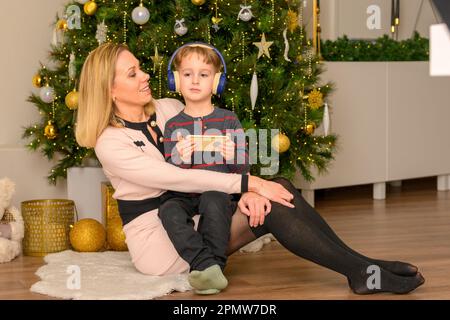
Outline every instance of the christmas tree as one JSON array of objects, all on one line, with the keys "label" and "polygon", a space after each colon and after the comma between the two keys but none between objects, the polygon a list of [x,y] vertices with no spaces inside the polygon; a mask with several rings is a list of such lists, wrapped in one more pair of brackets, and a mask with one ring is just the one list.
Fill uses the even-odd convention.
[{"label": "christmas tree", "polygon": [[[298,167],[306,180],[314,180],[310,169],[315,166],[319,172],[325,171],[335,149],[336,135],[315,135],[314,131],[327,115],[326,97],[332,89],[330,84],[319,85],[319,75],[322,71],[319,59],[311,45],[303,26],[303,1],[293,0],[229,1],[209,0],[169,0],[133,1],[99,0],[95,1],[77,0],[66,5],[65,16],[55,18],[54,38],[49,57],[58,65],[53,70],[42,65],[33,79],[33,84],[39,88],[39,93],[30,95],[29,99],[40,111],[42,118],[40,122],[25,128],[24,137],[29,139],[28,147],[32,150],[41,150],[49,160],[56,158],[60,160],[48,176],[50,182],[55,183],[57,178],[65,177],[67,168],[82,165],[86,159],[95,158],[94,150],[78,147],[74,136],[77,102],[77,82],[83,63],[89,52],[105,41],[125,43],[141,62],[142,69],[150,74],[154,98],[170,97],[182,99],[180,95],[167,91],[167,63],[172,53],[181,45],[195,41],[210,43],[223,53],[227,67],[227,87],[225,93],[214,99],[215,105],[232,110],[237,114],[245,129],[279,129],[281,133],[270,140],[274,149],[279,152],[279,174],[291,179]],[[254,164],[251,172],[258,175],[261,164]]]}]

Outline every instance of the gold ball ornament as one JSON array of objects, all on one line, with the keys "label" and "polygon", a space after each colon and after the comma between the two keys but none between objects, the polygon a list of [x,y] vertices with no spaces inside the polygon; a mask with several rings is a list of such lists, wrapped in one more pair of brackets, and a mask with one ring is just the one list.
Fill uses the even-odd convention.
[{"label": "gold ball ornament", "polygon": [[83,252],[96,252],[103,248],[105,244],[106,238],[106,234],[105,229],[101,223],[94,219],[86,218],[87,219],[82,219],[75,223],[75,224],[70,231],[69,236],[71,245],[76,251]]},{"label": "gold ball ornament", "polygon": [[308,101],[310,106],[312,109],[316,109],[322,106],[323,104],[323,94],[319,91],[317,89],[313,89],[315,90],[311,91],[308,97]]},{"label": "gold ball ornament", "polygon": [[127,245],[125,241],[125,235],[123,231],[123,226],[121,218],[116,217],[116,218],[109,220],[107,225],[106,232],[106,237],[109,248],[116,251],[127,251],[128,249]]},{"label": "gold ball ornament", "polygon": [[74,90],[67,94],[65,98],[65,103],[67,107],[71,110],[73,110],[77,109],[78,105],[78,93],[74,88]]},{"label": "gold ball ornament", "polygon": [[42,77],[38,74],[37,74],[33,76],[32,81],[33,85],[37,88],[43,87],[42,86]]},{"label": "gold ball ornament", "polygon": [[312,135],[314,132],[316,128],[316,125],[313,123],[311,123],[307,125],[305,129],[305,131],[308,135]]},{"label": "gold ball ornament", "polygon": [[47,124],[44,129],[44,134],[47,138],[51,140],[56,138],[57,134],[57,131],[54,125],[53,124],[52,120],[49,120]]},{"label": "gold ball ornament", "polygon": [[273,137],[271,142],[272,144],[272,148],[279,153],[283,153],[287,151],[289,149],[290,145],[290,141],[288,137],[284,134],[282,133],[280,133]]},{"label": "gold ball ornament", "polygon": [[191,0],[191,1],[194,5],[199,6],[203,5],[206,1],[207,0]]},{"label": "gold ball ornament", "polygon": [[68,25],[66,20],[64,19],[60,19],[56,24],[56,28],[59,30],[66,31],[68,30]]},{"label": "gold ball ornament", "polygon": [[94,15],[97,9],[97,4],[93,1],[89,1],[85,3],[83,9],[84,7],[84,12],[88,15]]}]

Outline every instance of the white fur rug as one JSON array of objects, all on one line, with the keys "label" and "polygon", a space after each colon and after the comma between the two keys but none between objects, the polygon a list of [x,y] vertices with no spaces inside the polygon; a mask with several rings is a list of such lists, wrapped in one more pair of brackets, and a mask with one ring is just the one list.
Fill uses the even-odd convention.
[{"label": "white fur rug", "polygon": [[66,299],[95,300],[151,299],[165,295],[175,291],[183,292],[191,289],[187,279],[187,274],[164,276],[148,276],[137,271],[133,265],[128,252],[116,252],[110,251],[98,253],[80,253],[69,250],[47,255],[44,260],[48,263],[37,270],[36,274],[42,279],[31,287],[32,292],[48,295],[54,297]]},{"label": "white fur rug", "polygon": [[[69,250],[47,255],[44,259],[47,264],[39,268],[35,274],[42,279],[29,289],[33,292],[64,299],[99,300],[151,299],[165,295],[175,291],[184,292],[192,289],[187,281],[187,274],[164,276],[148,276],[137,271],[133,265],[128,252],[119,252],[109,251],[97,253],[81,253]],[[268,234],[252,242],[239,251],[250,253],[260,251],[265,244],[275,240],[272,235]]]}]

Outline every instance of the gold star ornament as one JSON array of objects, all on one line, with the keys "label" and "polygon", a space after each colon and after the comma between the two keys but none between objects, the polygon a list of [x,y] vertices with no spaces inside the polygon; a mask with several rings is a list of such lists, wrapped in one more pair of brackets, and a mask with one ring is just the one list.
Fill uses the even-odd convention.
[{"label": "gold star ornament", "polygon": [[253,42],[254,45],[258,47],[259,50],[258,55],[258,60],[261,56],[265,55],[269,58],[270,58],[269,47],[274,43],[271,41],[266,41],[265,34],[263,33],[262,35],[261,42]]},{"label": "gold star ornament", "polygon": [[151,56],[151,58],[153,62],[153,67],[155,73],[160,64],[161,64],[163,60],[163,56],[160,56],[158,53],[158,49],[156,45],[155,48],[155,55],[153,56]]}]

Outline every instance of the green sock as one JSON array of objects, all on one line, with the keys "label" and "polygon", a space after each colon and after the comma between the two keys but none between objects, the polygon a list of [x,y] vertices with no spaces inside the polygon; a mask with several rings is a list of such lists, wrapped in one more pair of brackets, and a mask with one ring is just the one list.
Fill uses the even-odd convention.
[{"label": "green sock", "polygon": [[225,278],[219,265],[213,265],[202,271],[195,270],[189,273],[188,279],[190,284],[195,289],[196,294],[214,294],[218,293],[223,289],[227,287],[228,283],[227,279]]}]

